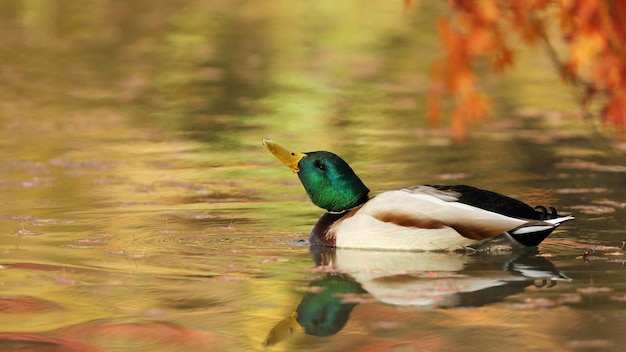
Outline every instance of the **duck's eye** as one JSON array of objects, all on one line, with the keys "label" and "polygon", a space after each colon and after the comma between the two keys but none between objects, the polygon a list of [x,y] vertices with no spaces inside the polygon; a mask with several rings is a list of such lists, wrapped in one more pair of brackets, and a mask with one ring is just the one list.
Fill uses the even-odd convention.
[{"label": "duck's eye", "polygon": [[325,164],[318,160],[316,160],[314,164],[315,167],[323,171],[327,170],[326,169],[326,165]]},{"label": "duck's eye", "polygon": [[295,158],[296,154],[295,152],[291,152],[291,156],[294,156]]}]

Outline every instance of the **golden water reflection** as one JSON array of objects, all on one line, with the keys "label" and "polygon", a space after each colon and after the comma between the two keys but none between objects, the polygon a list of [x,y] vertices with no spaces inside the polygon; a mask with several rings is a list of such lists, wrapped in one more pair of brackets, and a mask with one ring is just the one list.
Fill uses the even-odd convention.
[{"label": "golden water reflection", "polygon": [[[540,288],[553,288],[559,281],[571,282],[570,278],[556,269],[550,261],[531,250],[502,252],[495,254],[482,254],[452,253],[373,251],[312,246],[311,251],[317,270],[326,274],[320,279],[311,281],[309,288],[293,313],[273,327],[264,341],[265,347],[280,343],[300,328],[307,334],[322,337],[338,334],[345,325],[354,307],[360,303],[379,302],[395,306],[406,306],[419,309],[448,308],[474,308],[503,300],[507,297],[522,292],[529,286]],[[566,300],[567,296],[559,299]]]},{"label": "golden water reflection", "polygon": [[[407,13],[399,2],[326,1],[306,2],[282,1],[115,1],[75,2],[44,0],[0,2],[0,233],[0,349],[69,350],[258,351],[270,328],[292,313],[315,282],[322,282],[329,274],[317,270],[302,242],[322,212],[309,202],[296,176],[280,165],[259,143],[266,136],[304,150],[326,149],[343,156],[374,192],[421,183],[469,183],[538,204],[552,204],[578,219],[555,232],[534,257],[549,262],[573,280],[550,287],[526,286],[515,294],[497,290],[483,296],[496,300],[483,306],[420,309],[393,304],[371,293],[353,309],[341,331],[324,338],[301,334],[272,346],[271,350],[463,350],[507,346],[518,350],[590,347],[609,350],[623,344],[624,309],[623,256],[624,225],[623,150],[590,132],[591,126],[571,114],[575,105],[546,60],[534,51],[520,56],[516,70],[499,81],[486,76],[484,89],[493,95],[497,119],[477,127],[465,144],[456,144],[445,127],[429,128],[424,120],[424,95],[432,61],[439,57],[435,24],[438,15],[446,11],[446,2],[422,1]],[[449,257],[445,262],[458,262],[453,271],[472,277],[484,272],[493,276],[511,274],[488,260]],[[353,270],[354,278],[371,271]]]}]

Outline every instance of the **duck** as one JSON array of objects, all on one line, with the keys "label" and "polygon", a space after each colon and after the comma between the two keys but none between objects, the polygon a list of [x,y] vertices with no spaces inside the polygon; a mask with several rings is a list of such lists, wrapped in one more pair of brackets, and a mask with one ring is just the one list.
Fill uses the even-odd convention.
[{"label": "duck", "polygon": [[319,219],[310,233],[309,242],[314,245],[343,248],[412,251],[460,251],[487,247],[483,244],[493,241],[500,243],[504,240],[513,248],[536,247],[565,221],[574,219],[573,215],[560,215],[555,208],[542,206],[533,207],[517,199],[494,192],[466,185],[419,185],[381,192],[372,196],[369,189],[346,162],[336,154],[326,151],[300,152],[291,150],[265,137],[262,141],[263,146],[298,176],[306,192],[313,203],[326,211]]}]

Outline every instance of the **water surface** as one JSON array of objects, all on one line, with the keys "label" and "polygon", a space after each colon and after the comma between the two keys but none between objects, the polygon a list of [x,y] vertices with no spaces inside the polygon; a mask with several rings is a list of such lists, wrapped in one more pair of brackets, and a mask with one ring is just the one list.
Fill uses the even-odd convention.
[{"label": "water surface", "polygon": [[[439,56],[434,21],[445,12],[445,4],[426,2],[408,13],[396,2],[322,1],[307,3],[280,1],[181,1],[171,5],[148,1],[83,3],[1,2],[0,51],[0,123],[0,350],[75,351],[254,351],[379,351],[524,350],[622,350],[626,307],[623,246],[626,207],[624,147],[576,115],[575,95],[558,80],[548,60],[532,51],[519,57],[518,67],[497,80],[485,72],[484,87],[493,98],[494,118],[476,126],[465,143],[454,140],[445,127],[430,127],[423,117],[430,63]],[[266,136],[299,150],[330,150],[344,157],[374,192],[420,183],[471,184],[576,215],[576,221],[565,224],[535,251],[484,256],[437,253],[401,253],[343,250],[311,254],[304,241],[322,211],[310,203],[296,176],[260,146]],[[322,328],[304,328],[289,318],[295,310],[309,322],[328,323]]]}]

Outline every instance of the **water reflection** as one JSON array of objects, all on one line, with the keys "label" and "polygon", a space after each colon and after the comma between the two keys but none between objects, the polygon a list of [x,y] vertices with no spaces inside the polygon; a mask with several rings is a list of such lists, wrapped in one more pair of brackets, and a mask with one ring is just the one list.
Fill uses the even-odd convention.
[{"label": "water reflection", "polygon": [[309,289],[293,312],[271,329],[262,345],[270,346],[278,343],[300,329],[309,335],[324,337],[339,333],[348,321],[353,308],[361,303],[378,302],[399,306],[409,306],[421,309],[464,307],[477,307],[504,300],[508,296],[522,292],[530,285],[546,288],[554,287],[558,281],[572,281],[569,277],[559,271],[551,261],[541,256],[536,249],[520,250],[486,254],[480,251],[474,254],[443,252],[410,252],[378,251],[338,248],[311,245],[310,252],[317,271],[324,272],[324,277],[309,282]]}]

